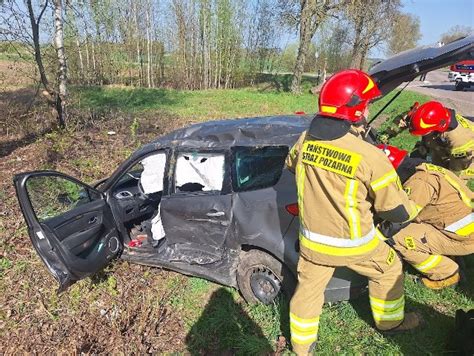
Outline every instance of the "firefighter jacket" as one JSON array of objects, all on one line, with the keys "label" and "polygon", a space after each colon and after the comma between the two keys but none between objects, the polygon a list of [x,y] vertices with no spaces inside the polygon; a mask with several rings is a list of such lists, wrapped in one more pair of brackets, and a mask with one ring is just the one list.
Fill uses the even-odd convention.
[{"label": "firefighter jacket", "polygon": [[446,169],[432,164],[424,163],[417,166],[415,173],[405,182],[404,186],[411,200],[415,202],[419,211],[415,221],[429,224],[446,233],[451,237],[462,239],[466,237],[474,237],[474,219],[473,208],[474,194],[465,184],[462,180],[453,173]]},{"label": "firefighter jacket", "polygon": [[306,251],[311,253],[310,259],[331,266],[341,266],[364,259],[379,244],[379,232],[375,229],[373,219],[373,210],[385,219],[395,221],[408,220],[416,216],[416,205],[409,200],[401,185],[398,175],[383,152],[350,132],[339,138],[330,141],[318,140],[304,132],[290,151],[286,162],[289,169],[294,172],[297,185],[300,227],[300,247],[302,256]]},{"label": "firefighter jacket", "polygon": [[[474,142],[474,124],[460,115],[453,113],[451,126],[455,125],[454,128],[442,133],[436,133],[427,135],[423,137],[423,142],[431,153],[432,163],[463,174],[471,173],[474,178],[474,172],[468,172],[474,170],[471,166],[473,160]],[[466,172],[460,172],[464,170]]]}]

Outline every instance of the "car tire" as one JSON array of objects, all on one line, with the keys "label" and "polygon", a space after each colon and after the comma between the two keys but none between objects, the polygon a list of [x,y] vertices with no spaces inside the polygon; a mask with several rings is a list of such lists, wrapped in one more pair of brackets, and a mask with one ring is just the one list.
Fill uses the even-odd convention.
[{"label": "car tire", "polygon": [[266,304],[271,304],[282,291],[290,299],[296,286],[296,282],[295,278],[288,268],[275,258],[269,254],[263,251],[254,249],[249,251],[241,251],[240,260],[237,270],[237,281],[240,293],[247,302],[251,304],[261,303]]},{"label": "car tire", "polygon": [[463,82],[459,80],[458,79],[455,83],[455,91],[462,91],[464,87]]}]

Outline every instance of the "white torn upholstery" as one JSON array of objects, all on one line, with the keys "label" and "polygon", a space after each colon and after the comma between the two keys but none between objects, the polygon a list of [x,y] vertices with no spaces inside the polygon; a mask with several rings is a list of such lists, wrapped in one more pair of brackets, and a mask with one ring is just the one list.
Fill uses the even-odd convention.
[{"label": "white torn upholstery", "polygon": [[203,185],[202,191],[210,191],[215,190],[220,191],[222,187],[224,175],[224,162],[225,158],[223,154],[217,154],[190,153],[178,155],[176,170],[176,186],[180,187],[187,183],[195,183]]},{"label": "white torn upholstery", "polygon": [[166,160],[166,153],[159,153],[154,155],[147,157],[141,161],[143,167],[143,171],[140,178],[140,182],[143,188],[143,193],[148,194],[159,192],[163,190],[163,185],[164,175]]},{"label": "white torn upholstery", "polygon": [[[163,190],[163,185],[166,160],[166,153],[159,153],[148,157],[147,157],[141,161],[143,167],[143,171],[140,178],[141,185],[145,194],[157,193]],[[151,226],[152,238],[157,241],[165,237],[165,233],[161,218],[160,209],[160,205],[158,205],[158,209],[156,214],[151,221]]]},{"label": "white torn upholstery", "polygon": [[158,206],[158,210],[156,215],[151,221],[151,226],[152,238],[157,241],[165,237],[165,233],[162,222],[161,217],[160,210],[160,206]]}]

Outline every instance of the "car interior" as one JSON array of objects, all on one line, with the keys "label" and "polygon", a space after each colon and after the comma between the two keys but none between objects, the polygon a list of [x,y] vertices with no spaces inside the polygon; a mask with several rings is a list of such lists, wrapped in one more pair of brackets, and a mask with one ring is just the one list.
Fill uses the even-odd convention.
[{"label": "car interior", "polygon": [[224,171],[225,167],[224,166],[225,158],[224,154],[218,153],[208,153],[189,152],[185,153],[181,153],[177,156],[175,179],[175,193],[186,192],[196,192],[201,191],[203,192],[218,191],[222,190]]},{"label": "car interior", "polygon": [[[160,209],[160,203],[163,192],[166,163],[166,154],[162,152],[146,157],[128,170],[114,186],[112,195],[116,202],[120,217],[119,217],[129,233],[130,240],[129,247],[139,247],[151,244],[154,248],[158,246],[165,240],[165,231],[161,222]],[[174,188],[173,194],[195,194],[220,191],[223,184],[225,155],[221,153],[208,153],[187,152],[178,154],[176,162]]]}]

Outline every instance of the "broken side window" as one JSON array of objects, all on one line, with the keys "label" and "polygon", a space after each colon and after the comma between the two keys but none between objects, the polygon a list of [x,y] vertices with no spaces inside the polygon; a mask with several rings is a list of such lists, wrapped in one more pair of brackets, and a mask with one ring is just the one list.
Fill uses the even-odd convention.
[{"label": "broken side window", "polygon": [[288,146],[270,146],[261,148],[249,147],[235,147],[233,150],[234,154],[233,171],[233,177],[232,181],[234,192],[246,191],[260,189],[273,186],[277,183],[281,176],[288,150]]},{"label": "broken side window", "polygon": [[208,153],[191,152],[187,153],[180,153],[177,158],[176,167],[175,182],[176,192],[187,192],[210,191],[221,191],[224,179],[225,164],[225,157],[223,153]]}]

